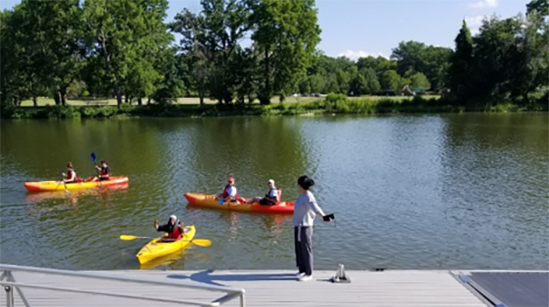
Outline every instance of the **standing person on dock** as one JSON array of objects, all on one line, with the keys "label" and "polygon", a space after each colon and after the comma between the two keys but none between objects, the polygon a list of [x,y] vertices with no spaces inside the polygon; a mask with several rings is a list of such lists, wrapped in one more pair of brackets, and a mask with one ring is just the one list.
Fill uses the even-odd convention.
[{"label": "standing person on dock", "polygon": [[299,270],[296,275],[299,281],[307,281],[312,279],[313,263],[312,239],[314,218],[318,214],[323,217],[326,216],[317,203],[313,193],[308,190],[314,185],[314,181],[310,178],[306,176],[302,176],[298,178],[297,187],[300,194],[295,203],[293,218],[296,261]]}]

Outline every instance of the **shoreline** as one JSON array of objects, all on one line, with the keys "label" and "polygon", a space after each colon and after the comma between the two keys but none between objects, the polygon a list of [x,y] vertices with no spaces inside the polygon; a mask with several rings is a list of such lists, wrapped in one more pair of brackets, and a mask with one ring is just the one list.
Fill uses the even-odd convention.
[{"label": "shoreline", "polygon": [[231,104],[227,105],[213,104],[176,104],[160,105],[156,104],[144,105],[132,105],[124,104],[119,108],[113,105],[71,106],[50,105],[35,107],[23,106],[7,108],[1,111],[1,119],[63,119],[86,118],[110,118],[114,119],[151,117],[166,118],[194,118],[244,116],[320,116],[353,115],[406,114],[434,114],[482,112],[480,113],[548,112],[548,104],[540,102],[524,106],[508,103],[477,105],[461,105],[435,98],[427,99],[417,96],[412,99],[406,99],[382,98],[378,99],[366,98],[359,98],[347,99],[343,97],[335,97],[338,99],[318,99],[305,102],[295,102],[273,103],[269,105],[249,104]]}]

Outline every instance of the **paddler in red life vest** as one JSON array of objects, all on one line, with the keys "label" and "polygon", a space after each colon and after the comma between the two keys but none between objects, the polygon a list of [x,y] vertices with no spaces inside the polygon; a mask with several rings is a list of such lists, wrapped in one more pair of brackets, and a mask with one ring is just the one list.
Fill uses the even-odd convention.
[{"label": "paddler in red life vest", "polygon": [[67,165],[67,173],[63,172],[62,171],[62,176],[67,178],[62,180],[66,183],[72,183],[76,182],[77,178],[76,172],[75,172],[71,161]]},{"label": "paddler in red life vest", "polygon": [[109,180],[110,178],[111,172],[110,168],[105,160],[101,161],[101,167],[97,166],[94,167],[100,172],[99,176],[95,176],[92,180],[92,181],[96,181],[101,180],[99,181]]},{"label": "paddler in red life vest", "polygon": [[170,215],[169,219],[167,224],[158,226],[157,218],[154,222],[154,227],[158,232],[162,231],[168,233],[168,235],[162,239],[164,240],[162,241],[171,242],[181,239],[184,234],[184,225],[182,221],[178,220],[175,215]]},{"label": "paddler in red life vest", "polygon": [[216,200],[226,202],[224,203],[230,202],[234,202],[239,203],[238,198],[238,192],[236,187],[234,186],[235,180],[232,176],[228,178],[228,183],[225,187],[222,193],[221,193],[217,195]]}]

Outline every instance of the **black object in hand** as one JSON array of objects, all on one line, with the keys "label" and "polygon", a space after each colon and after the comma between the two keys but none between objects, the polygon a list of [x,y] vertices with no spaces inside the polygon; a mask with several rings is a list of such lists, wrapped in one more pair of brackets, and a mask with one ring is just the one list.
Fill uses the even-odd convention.
[{"label": "black object in hand", "polygon": [[327,222],[335,219],[335,217],[333,213],[331,214],[330,214],[323,216],[323,220]]}]

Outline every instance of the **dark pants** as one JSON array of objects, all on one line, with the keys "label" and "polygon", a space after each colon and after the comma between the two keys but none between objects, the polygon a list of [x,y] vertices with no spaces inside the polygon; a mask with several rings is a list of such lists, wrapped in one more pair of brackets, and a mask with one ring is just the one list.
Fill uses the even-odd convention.
[{"label": "dark pants", "polygon": [[306,226],[302,226],[298,227],[294,227],[294,235],[296,258],[296,262],[300,273],[304,273],[307,275],[312,275],[313,265],[312,235],[313,234],[312,227]]}]

